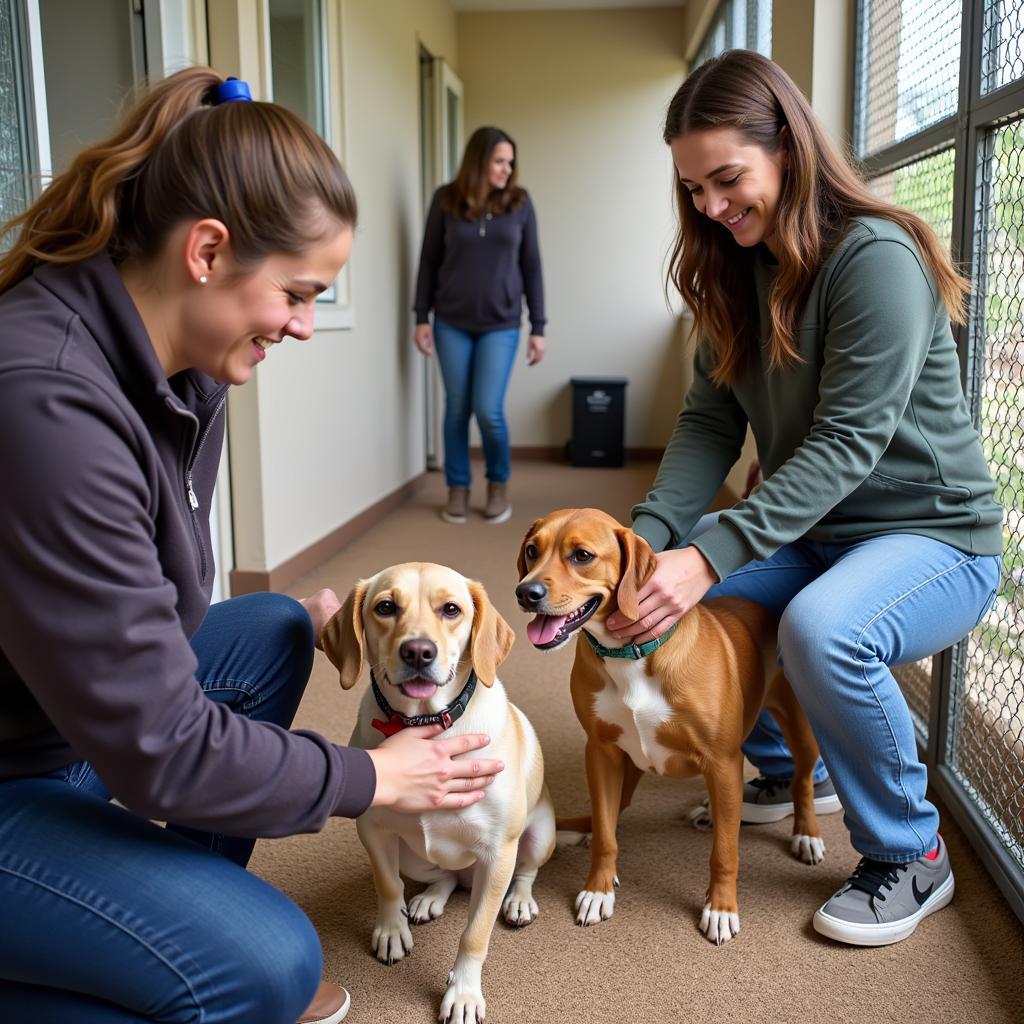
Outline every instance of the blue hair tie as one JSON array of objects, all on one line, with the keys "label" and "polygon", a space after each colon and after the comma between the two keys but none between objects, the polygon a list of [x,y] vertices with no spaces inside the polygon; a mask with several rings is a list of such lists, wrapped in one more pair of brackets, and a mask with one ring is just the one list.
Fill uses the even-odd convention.
[{"label": "blue hair tie", "polygon": [[228,77],[224,82],[211,88],[209,92],[209,103],[214,106],[233,101],[252,101],[252,97],[249,84],[235,77]]}]

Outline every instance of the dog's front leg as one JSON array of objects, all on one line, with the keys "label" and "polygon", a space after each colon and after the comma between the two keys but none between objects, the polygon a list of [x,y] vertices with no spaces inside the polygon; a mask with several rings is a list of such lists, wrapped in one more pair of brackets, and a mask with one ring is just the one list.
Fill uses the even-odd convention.
[{"label": "dog's front leg", "polygon": [[613,915],[615,899],[614,889],[619,883],[617,875],[617,842],[616,833],[624,780],[626,755],[617,747],[589,738],[586,745],[586,771],[592,809],[591,867],[584,889],[576,897],[576,924],[586,926],[606,920]]},{"label": "dog's front leg", "polygon": [[713,841],[710,862],[710,883],[699,926],[705,937],[719,945],[734,938],[740,930],[737,896],[738,850],[743,784],[743,763],[741,753],[733,758],[710,765],[705,773],[709,794],[712,823]]},{"label": "dog's front leg", "polygon": [[467,927],[462,936],[455,965],[448,978],[448,986],[441,1003],[439,1019],[454,1024],[483,1024],[486,1006],[482,991],[482,967],[488,951],[490,936],[504,897],[514,873],[518,849],[518,841],[505,843],[495,856],[478,859],[474,868]]},{"label": "dog's front leg", "polygon": [[404,894],[404,887],[399,870],[400,852],[400,839],[396,834],[359,818],[357,822],[357,832],[370,858],[378,901],[378,914],[372,937],[372,946],[377,959],[390,965],[404,958],[413,948],[413,938],[408,922]]}]

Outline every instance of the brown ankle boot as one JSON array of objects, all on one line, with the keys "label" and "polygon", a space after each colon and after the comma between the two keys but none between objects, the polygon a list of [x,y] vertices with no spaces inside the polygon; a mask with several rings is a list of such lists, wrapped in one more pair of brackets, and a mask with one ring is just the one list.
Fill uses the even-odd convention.
[{"label": "brown ankle boot", "polygon": [[508,490],[507,483],[489,482],[487,500],[484,512],[485,521],[494,524],[502,523],[510,519],[512,508],[508,498]]},{"label": "brown ankle boot", "polygon": [[447,505],[442,510],[440,514],[442,519],[452,524],[465,524],[467,517],[469,492],[468,488],[456,488],[449,488]]}]

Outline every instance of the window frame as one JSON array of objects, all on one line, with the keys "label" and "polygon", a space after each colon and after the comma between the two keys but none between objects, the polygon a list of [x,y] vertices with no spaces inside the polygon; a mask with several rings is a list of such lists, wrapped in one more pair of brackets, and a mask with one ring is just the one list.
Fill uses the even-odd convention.
[{"label": "window frame", "polygon": [[[980,194],[979,170],[987,134],[1000,125],[1024,118],[1024,75],[990,92],[983,91],[985,26],[985,0],[963,0],[957,107],[953,114],[915,134],[859,159],[860,167],[868,179],[901,169],[935,152],[952,147],[955,153],[952,222],[952,253],[955,262],[973,279],[977,281],[976,220],[985,216],[985,197]],[[1024,922],[1024,869],[1010,854],[955,771],[950,749],[957,686],[967,640],[933,656],[926,737],[915,729],[932,785],[955,817],[1016,915]],[[851,138],[856,138],[858,106],[864,102],[869,55],[864,49],[864,21],[872,0],[856,0],[854,16],[855,76]],[[977,418],[979,396],[969,392],[975,318],[972,313],[965,325],[953,325],[962,381],[972,414]]]}]

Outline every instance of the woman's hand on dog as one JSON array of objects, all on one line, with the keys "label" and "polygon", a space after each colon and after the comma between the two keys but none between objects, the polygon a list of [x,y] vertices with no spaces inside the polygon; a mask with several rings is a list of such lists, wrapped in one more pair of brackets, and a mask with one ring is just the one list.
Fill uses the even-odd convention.
[{"label": "woman's hand on dog", "polygon": [[437,738],[444,728],[440,724],[403,729],[369,752],[376,771],[377,782],[372,805],[389,807],[400,812],[419,813],[433,810],[462,808],[477,802],[485,796],[485,789],[504,768],[503,761],[482,758],[456,758],[489,745],[490,737],[483,734],[468,734],[442,739]]},{"label": "woman's hand on dog", "polygon": [[699,550],[691,547],[660,552],[656,555],[657,567],[654,573],[637,593],[639,616],[632,622],[618,610],[608,617],[607,627],[618,639],[638,644],[649,642],[664,633],[688,611],[701,600],[709,588],[718,581],[718,577]]},{"label": "woman's hand on dog", "polygon": [[336,594],[333,590],[325,588],[308,597],[299,600],[309,615],[313,626],[315,647],[322,649],[322,632],[325,625],[341,607],[341,603]]}]

